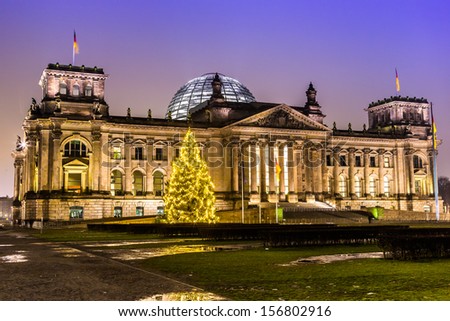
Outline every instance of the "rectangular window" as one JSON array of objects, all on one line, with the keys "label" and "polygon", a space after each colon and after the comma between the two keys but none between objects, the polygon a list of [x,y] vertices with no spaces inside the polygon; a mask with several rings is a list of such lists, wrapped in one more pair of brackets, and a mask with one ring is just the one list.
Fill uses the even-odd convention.
[{"label": "rectangular window", "polygon": [[155,160],[160,161],[164,160],[163,159],[163,148],[156,148],[155,151]]},{"label": "rectangular window", "polygon": [[143,160],[143,147],[135,147],[135,158],[133,159],[138,160]]},{"label": "rectangular window", "polygon": [[371,177],[369,179],[369,194],[373,197],[375,197],[377,192],[377,189],[376,182],[375,178]]},{"label": "rectangular window", "polygon": [[83,217],[83,207],[77,206],[71,206],[69,210],[70,219],[82,219]]},{"label": "rectangular window", "polygon": [[385,196],[388,197],[390,192],[390,183],[388,177],[384,177],[383,186]]},{"label": "rectangular window", "polygon": [[326,165],[329,166],[333,166],[332,157],[331,155],[326,155]]},{"label": "rectangular window", "polygon": [[113,159],[117,159],[118,160],[122,159],[121,150],[121,148],[119,147],[113,147]]},{"label": "rectangular window", "polygon": [[414,168],[423,168],[423,163],[421,158],[416,155],[414,155],[413,160],[413,164]]},{"label": "rectangular window", "polygon": [[355,180],[354,184],[355,194],[357,197],[361,197],[361,181],[359,177],[356,177]]},{"label": "rectangular window", "polygon": [[142,206],[137,206],[136,209],[136,216],[143,216],[144,214],[144,207]]},{"label": "rectangular window", "polygon": [[121,218],[122,216],[122,207],[118,206],[114,207],[114,217],[117,218]]},{"label": "rectangular window", "polygon": [[420,180],[415,180],[415,193],[418,195],[422,195],[422,181]]},{"label": "rectangular window", "polygon": [[384,159],[384,166],[385,168],[389,168],[390,166],[390,158],[387,156],[385,156]]},{"label": "rectangular window", "polygon": [[92,88],[91,86],[87,86],[85,89],[85,96],[89,97],[92,96]]},{"label": "rectangular window", "polygon": [[72,95],[75,96],[79,96],[80,92],[80,87],[78,85],[74,85],[72,89]]},{"label": "rectangular window", "polygon": [[68,182],[67,191],[68,191],[76,193],[80,193],[81,191],[81,173],[68,173]]},{"label": "rectangular window", "polygon": [[347,183],[345,178],[341,177],[339,179],[339,191],[342,197],[347,197]]},{"label": "rectangular window", "polygon": [[70,156],[74,157],[78,157],[82,154],[81,153],[80,141],[71,141],[70,144],[71,151]]},{"label": "rectangular window", "polygon": [[59,93],[62,95],[66,95],[67,93],[67,85],[64,83],[60,83]]},{"label": "rectangular window", "polygon": [[361,157],[360,155],[356,155],[355,158],[355,166],[357,167],[361,167],[362,165]]},{"label": "rectangular window", "polygon": [[178,149],[175,149],[175,158],[179,158],[180,156],[180,149],[176,148]]},{"label": "rectangular window", "polygon": [[376,167],[376,157],[374,156],[370,156],[370,167]]},{"label": "rectangular window", "polygon": [[156,214],[159,215],[164,215],[164,206],[159,206],[158,205]]},{"label": "rectangular window", "polygon": [[339,162],[340,166],[347,166],[346,157],[345,155],[340,155],[339,158]]}]

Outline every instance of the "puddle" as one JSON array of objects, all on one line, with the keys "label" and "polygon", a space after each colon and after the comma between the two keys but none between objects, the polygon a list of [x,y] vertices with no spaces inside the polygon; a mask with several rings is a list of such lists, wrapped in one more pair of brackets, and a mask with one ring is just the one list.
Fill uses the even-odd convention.
[{"label": "puddle", "polygon": [[1,263],[18,263],[27,262],[28,260],[26,256],[21,254],[12,254],[14,255],[9,255],[1,257],[0,256],[0,260],[3,262]]},{"label": "puddle", "polygon": [[158,248],[154,248],[124,249],[104,249],[94,250],[95,252],[100,253],[104,253],[109,254],[111,258],[125,261],[132,260],[141,260],[150,258],[157,257],[172,255],[192,253],[210,252],[221,251],[232,251],[251,248],[255,246],[248,245],[226,245],[218,246],[196,245],[176,245],[165,247]]},{"label": "puddle", "polygon": [[383,252],[371,252],[369,253],[355,253],[339,254],[329,255],[313,256],[299,259],[295,261],[291,262],[287,264],[280,264],[280,266],[289,266],[303,264],[324,264],[342,261],[360,259],[375,259],[384,258]]},{"label": "puddle", "polygon": [[[136,245],[155,244],[163,242],[160,240],[151,240],[149,241],[123,241],[115,243],[107,243],[99,242],[97,243],[83,244],[84,247],[100,247],[98,246],[107,247],[114,247],[125,246]],[[164,243],[173,243],[180,242],[182,241],[164,241]],[[80,244],[82,244],[81,241]]]}]

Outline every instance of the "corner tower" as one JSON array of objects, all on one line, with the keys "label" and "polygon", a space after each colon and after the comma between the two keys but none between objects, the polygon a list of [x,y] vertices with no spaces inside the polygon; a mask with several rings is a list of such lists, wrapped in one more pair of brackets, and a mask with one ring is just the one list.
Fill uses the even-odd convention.
[{"label": "corner tower", "polygon": [[431,118],[430,105],[426,98],[391,96],[391,97],[371,103],[367,109],[369,122],[369,130],[375,130],[383,132],[393,132],[411,134],[417,136],[425,137],[429,134],[431,123]]},{"label": "corner tower", "polygon": [[63,65],[57,64],[50,64],[43,72],[39,82],[43,92],[43,97],[39,112],[46,115],[67,115],[90,116],[99,117],[104,116],[108,116],[108,106],[104,100],[105,86],[105,81],[108,76],[104,73],[102,68],[81,66]]}]

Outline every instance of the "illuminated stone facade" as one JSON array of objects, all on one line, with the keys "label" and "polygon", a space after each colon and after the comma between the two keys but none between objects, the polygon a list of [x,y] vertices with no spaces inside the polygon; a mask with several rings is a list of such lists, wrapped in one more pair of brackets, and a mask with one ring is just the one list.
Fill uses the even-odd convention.
[{"label": "illuminated stone facade", "polygon": [[163,207],[164,186],[171,174],[171,161],[177,156],[181,141],[188,127],[192,128],[201,147],[215,185],[217,211],[239,209],[242,204],[269,207],[278,202],[280,207],[319,202],[340,208],[355,209],[373,206],[381,206],[391,209],[434,212],[432,165],[432,141],[430,131],[430,105],[425,99],[394,97],[371,104],[367,109],[370,125],[358,131],[350,125],[343,130],[323,125],[324,115],[316,99],[316,91],[311,83],[306,92],[306,104],[301,107],[259,102],[228,102],[221,93],[220,76],[214,77],[212,98],[192,109],[186,120],[162,119],[152,118],[150,109],[147,117],[135,117],[129,108],[124,116],[111,116],[103,95],[107,76],[101,68],[92,68],[51,64],[43,72],[40,82],[44,94],[40,104],[33,100],[23,126],[25,134],[24,141],[19,137],[13,154],[15,170],[14,203],[14,216],[17,221],[86,219],[156,215]]}]

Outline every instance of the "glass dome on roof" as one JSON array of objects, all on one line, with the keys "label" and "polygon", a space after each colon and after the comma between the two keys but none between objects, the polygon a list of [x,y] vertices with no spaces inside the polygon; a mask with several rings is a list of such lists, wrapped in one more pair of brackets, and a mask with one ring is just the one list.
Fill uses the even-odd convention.
[{"label": "glass dome on roof", "polygon": [[[166,115],[170,112],[172,119],[187,119],[187,114],[189,110],[201,103],[210,99],[213,92],[211,84],[216,73],[208,73],[189,81],[179,89],[172,99],[168,107]],[[249,90],[237,80],[227,76],[219,74],[220,79],[222,83],[222,93],[226,101],[233,102],[254,102],[255,98]]]}]

